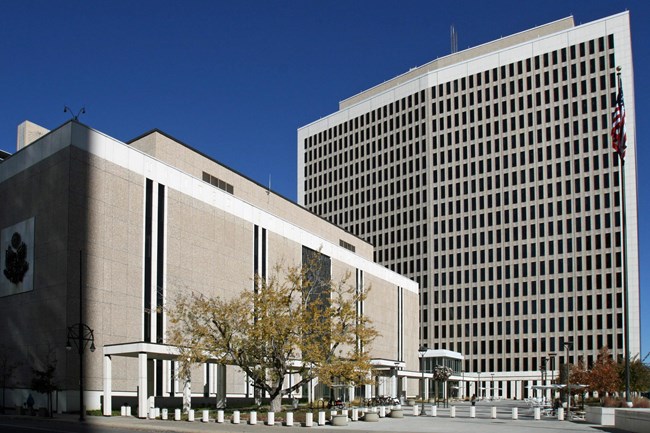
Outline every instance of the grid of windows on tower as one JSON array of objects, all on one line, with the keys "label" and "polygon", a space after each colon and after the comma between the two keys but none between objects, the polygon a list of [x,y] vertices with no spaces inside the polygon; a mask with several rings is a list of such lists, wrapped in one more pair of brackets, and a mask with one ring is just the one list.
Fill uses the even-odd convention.
[{"label": "grid of windows on tower", "polygon": [[304,139],[304,203],[309,209],[374,244],[376,261],[417,281],[421,287],[421,337],[433,348],[455,350],[465,355],[465,371],[537,370],[539,353],[562,351],[565,335],[576,335],[576,348],[590,365],[602,345],[622,350],[623,340],[621,252],[621,212],[618,158],[611,151],[608,138],[611,109],[616,95],[614,39],[612,34],[432,86],[338,124]]}]

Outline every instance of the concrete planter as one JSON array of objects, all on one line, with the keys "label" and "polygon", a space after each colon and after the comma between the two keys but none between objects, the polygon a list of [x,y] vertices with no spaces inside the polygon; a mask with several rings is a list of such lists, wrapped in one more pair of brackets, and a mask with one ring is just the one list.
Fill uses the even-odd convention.
[{"label": "concrete planter", "polygon": [[347,415],[343,415],[339,414],[340,415],[332,415],[330,421],[332,426],[347,426],[348,424],[348,419]]},{"label": "concrete planter", "polygon": [[363,420],[363,421],[370,422],[378,422],[379,420],[379,414],[375,412],[368,412],[364,415]]},{"label": "concrete planter", "polygon": [[586,421],[589,423],[604,426],[615,426],[615,414],[616,408],[605,407],[591,406],[586,406]]},{"label": "concrete planter", "polygon": [[389,417],[394,418],[403,418],[404,416],[404,414],[403,409],[394,409],[390,411]]}]

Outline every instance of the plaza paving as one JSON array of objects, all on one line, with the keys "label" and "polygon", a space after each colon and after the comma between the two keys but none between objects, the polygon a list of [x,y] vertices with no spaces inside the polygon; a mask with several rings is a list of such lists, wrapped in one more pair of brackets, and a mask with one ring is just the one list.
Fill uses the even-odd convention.
[{"label": "plaza paving", "polygon": [[[230,433],[241,432],[272,433],[300,430],[328,431],[341,433],[362,432],[393,432],[482,433],[548,432],[622,432],[612,427],[595,426],[582,421],[562,421],[549,417],[543,417],[539,420],[533,420],[533,410],[521,401],[499,401],[495,402],[478,402],[476,412],[476,418],[469,418],[470,405],[464,402],[456,404],[456,418],[450,418],[450,408],[438,408],[437,417],[412,415],[412,408],[405,407],[405,417],[401,419],[383,418],[376,422],[349,422],[346,427],[322,426],[315,426],[309,429],[300,426],[288,427],[277,424],[273,426],[262,425],[262,420],[266,419],[265,414],[258,414],[258,425],[236,424],[227,423],[221,424],[213,422],[201,423],[199,413],[195,422],[180,421],[142,420],[131,417],[88,417],[87,424],[101,426],[128,429],[138,429],[155,431],[182,432],[213,432]],[[519,409],[519,420],[511,420],[513,406]],[[497,419],[491,419],[491,406],[497,407]],[[68,416],[59,416],[59,421],[65,421],[66,417],[73,423],[75,418]]]}]

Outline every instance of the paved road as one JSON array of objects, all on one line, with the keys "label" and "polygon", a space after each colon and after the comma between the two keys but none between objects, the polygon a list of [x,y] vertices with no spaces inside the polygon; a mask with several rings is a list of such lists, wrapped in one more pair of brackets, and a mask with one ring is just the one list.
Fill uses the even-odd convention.
[{"label": "paved road", "polygon": [[[412,408],[405,408],[405,417],[401,419],[382,418],[379,422],[350,422],[347,427],[322,426],[309,429],[317,432],[356,433],[360,432],[395,433],[422,433],[426,432],[447,433],[529,433],[560,432],[623,433],[612,427],[602,427],[580,422],[559,421],[553,418],[533,419],[533,411],[521,402],[501,401],[497,402],[479,402],[476,411],[476,418],[469,418],[469,403],[460,403],[456,405],[456,418],[450,418],[450,408],[438,408],[438,416],[412,416]],[[0,432],[33,433],[51,432],[56,433],[64,432],[83,433],[89,432],[110,433],[131,431],[192,433],[196,432],[241,433],[287,433],[292,430],[304,430],[297,425],[291,429],[280,425],[270,426],[261,425],[263,416],[258,416],[259,425],[206,423],[196,422],[182,422],[155,420],[142,420],[131,417],[87,417],[87,421],[82,424],[73,415],[58,415],[54,420],[29,417],[0,416]],[[519,407],[519,420],[511,420],[512,407]],[[497,419],[491,419],[490,414],[492,405],[497,408]]]}]

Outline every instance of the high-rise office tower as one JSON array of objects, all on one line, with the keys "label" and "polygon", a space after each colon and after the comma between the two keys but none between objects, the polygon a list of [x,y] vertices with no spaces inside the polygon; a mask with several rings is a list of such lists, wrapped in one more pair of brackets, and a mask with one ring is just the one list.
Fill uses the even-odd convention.
[{"label": "high-rise office tower", "polygon": [[[634,90],[629,13],[625,12],[576,27],[571,17],[443,57],[408,72],[342,101],[338,111],[298,130],[298,198],[305,207],[374,244],[377,262],[420,283],[420,338],[429,348],[459,351],[465,356],[464,371],[503,380],[493,391],[507,397],[522,396],[524,387],[540,381],[539,369],[557,369],[566,362],[566,341],[573,341],[568,361],[593,363],[601,347],[607,346],[616,357],[624,355],[624,257],[628,262],[630,349],[632,357],[640,351],[637,211]],[[625,96],[627,139],[625,174],[627,256],[623,254],[621,162],[612,148],[610,133],[619,65]]]}]

